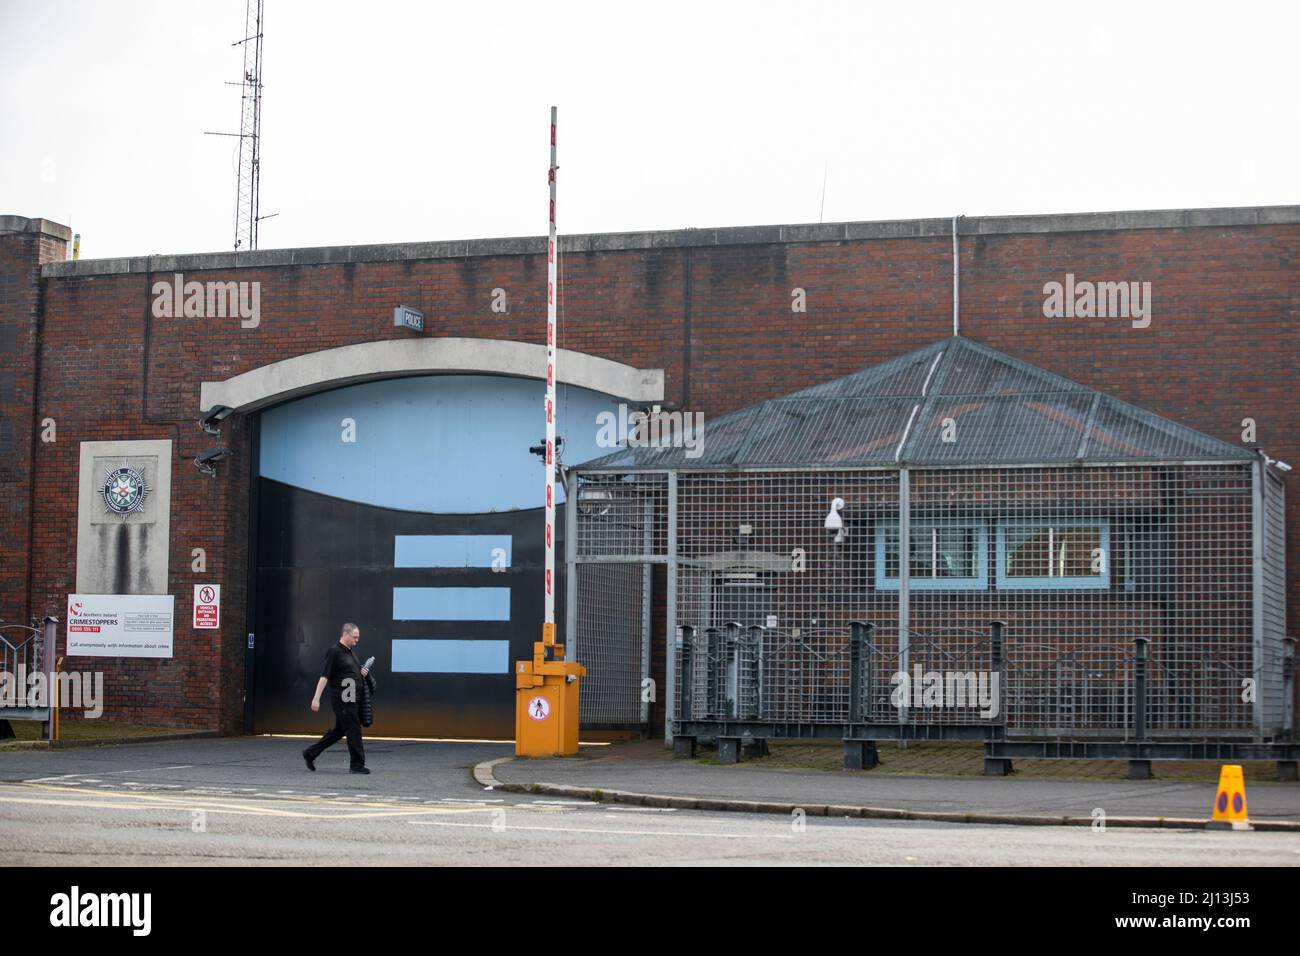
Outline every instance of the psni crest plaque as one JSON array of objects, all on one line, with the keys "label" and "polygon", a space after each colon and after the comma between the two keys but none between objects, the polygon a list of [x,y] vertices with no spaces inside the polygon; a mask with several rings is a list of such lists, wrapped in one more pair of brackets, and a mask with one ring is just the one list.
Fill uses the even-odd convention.
[{"label": "psni crest plaque", "polygon": [[124,465],[106,473],[101,489],[101,495],[105,502],[107,512],[119,515],[124,519],[143,510],[145,500],[150,491],[142,471]]}]

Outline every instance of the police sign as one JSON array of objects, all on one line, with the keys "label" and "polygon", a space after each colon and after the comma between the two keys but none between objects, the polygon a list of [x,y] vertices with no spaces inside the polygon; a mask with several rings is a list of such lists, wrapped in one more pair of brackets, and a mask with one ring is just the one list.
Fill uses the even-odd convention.
[{"label": "police sign", "polygon": [[420,333],[424,332],[424,313],[399,304],[394,310],[394,326],[408,328]]}]

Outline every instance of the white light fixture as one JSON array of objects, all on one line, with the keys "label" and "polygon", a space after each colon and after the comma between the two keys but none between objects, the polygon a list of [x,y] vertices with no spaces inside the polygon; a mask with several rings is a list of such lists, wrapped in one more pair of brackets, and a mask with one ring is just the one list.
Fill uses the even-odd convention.
[{"label": "white light fixture", "polygon": [[614,495],[608,490],[598,488],[584,487],[578,493],[578,507],[581,514],[588,517],[603,517],[609,514],[614,505]]}]

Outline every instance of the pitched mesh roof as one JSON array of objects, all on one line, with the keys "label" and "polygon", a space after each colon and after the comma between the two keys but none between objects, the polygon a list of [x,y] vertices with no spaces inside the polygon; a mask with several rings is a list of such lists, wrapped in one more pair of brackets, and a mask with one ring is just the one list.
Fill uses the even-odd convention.
[{"label": "pitched mesh roof", "polygon": [[684,448],[628,448],[581,465],[581,470],[672,469],[703,470],[766,466],[996,465],[1009,464],[1202,460],[1244,461],[1254,458],[1249,451],[1198,432],[962,337],[952,337],[873,367],[705,422],[701,454],[689,459]]}]

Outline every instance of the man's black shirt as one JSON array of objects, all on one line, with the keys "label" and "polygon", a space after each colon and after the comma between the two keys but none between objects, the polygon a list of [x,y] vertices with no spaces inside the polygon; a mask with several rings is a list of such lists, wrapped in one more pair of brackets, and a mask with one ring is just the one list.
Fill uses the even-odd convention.
[{"label": "man's black shirt", "polygon": [[332,703],[341,703],[345,680],[351,679],[351,703],[359,702],[361,680],[360,665],[352,651],[339,642],[333,645],[326,653],[321,676],[327,679]]}]

